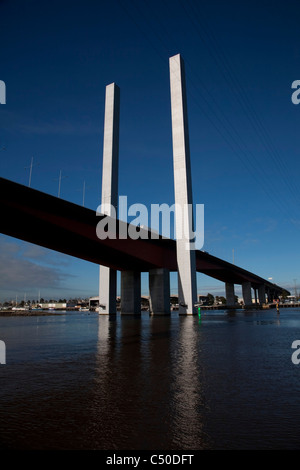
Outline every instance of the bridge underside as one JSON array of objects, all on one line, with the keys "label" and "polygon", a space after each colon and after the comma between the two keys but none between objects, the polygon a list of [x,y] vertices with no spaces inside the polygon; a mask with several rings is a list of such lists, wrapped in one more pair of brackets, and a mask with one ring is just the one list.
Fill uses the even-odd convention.
[{"label": "bridge underside", "polygon": [[[116,270],[125,271],[130,270],[142,272],[148,272],[153,269],[164,268],[170,271],[177,271],[176,248],[176,241],[159,236],[159,239],[151,239],[151,231],[148,232],[148,239],[109,239],[101,240],[97,237],[96,230],[97,223],[105,216],[97,216],[95,211],[74,204],[47,194],[4,179],[0,177],[0,190],[1,212],[0,230],[3,234],[94,263],[110,267]],[[233,284],[240,284],[251,283],[252,288],[257,289],[263,284],[267,289],[271,289],[276,295],[281,294],[284,289],[246,270],[204,252],[196,250],[196,267],[197,271],[223,282]],[[117,235],[119,224],[125,224],[117,220]]]}]

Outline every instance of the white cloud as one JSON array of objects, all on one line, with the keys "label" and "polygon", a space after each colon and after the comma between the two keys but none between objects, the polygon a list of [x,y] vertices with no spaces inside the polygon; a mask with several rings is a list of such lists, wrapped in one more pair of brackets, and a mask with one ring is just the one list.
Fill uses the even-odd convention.
[{"label": "white cloud", "polygon": [[20,246],[20,254],[22,254],[22,257],[31,261],[41,264],[53,266],[58,265],[61,267],[69,264],[69,261],[60,253],[51,250],[51,251],[43,247],[36,245],[27,243],[22,245],[22,249]]},{"label": "white cloud", "polygon": [[5,129],[10,131],[21,132],[28,134],[41,135],[90,135],[99,133],[100,126],[99,122],[92,120],[88,116],[83,117],[81,121],[74,121],[74,116],[71,120],[56,119],[47,121],[39,119],[35,120],[27,116],[17,115],[13,112],[4,110],[1,114],[1,130]]},{"label": "white cloud", "polygon": [[[0,279],[1,291],[5,290],[32,289],[47,287],[45,288],[58,288],[66,276],[58,267],[49,266],[36,262],[48,255],[42,251],[38,247],[23,245],[13,241],[7,241],[4,237],[0,239]],[[35,262],[28,258],[36,258]]]}]

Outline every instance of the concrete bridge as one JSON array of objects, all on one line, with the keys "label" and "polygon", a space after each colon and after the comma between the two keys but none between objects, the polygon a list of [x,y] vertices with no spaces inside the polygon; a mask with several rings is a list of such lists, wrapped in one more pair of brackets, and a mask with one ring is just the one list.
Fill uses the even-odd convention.
[{"label": "concrete bridge", "polygon": [[[98,264],[100,268],[99,300],[100,308],[99,314],[116,314],[116,272],[121,270],[121,310],[123,314],[139,314],[141,307],[141,272],[149,272],[150,313],[157,314],[170,314],[170,271],[178,272],[178,294],[179,314],[196,314],[197,292],[196,271],[224,282],[227,302],[227,307],[235,307],[234,284],[241,285],[245,306],[252,306],[252,289],[260,304],[264,304],[268,294],[268,302],[279,295],[285,290],[256,275],[193,247],[194,220],[192,211],[182,215],[181,210],[175,210],[175,227],[177,234],[188,227],[188,234],[175,240],[160,236],[147,229],[141,229],[144,235],[134,240],[130,236],[122,237],[120,233],[129,234],[130,225],[113,217],[113,208],[116,212],[118,197],[119,108],[120,104],[120,90],[115,83],[106,86],[103,151],[102,188],[102,201],[110,209],[100,216],[93,211],[1,178],[0,183],[1,216],[0,231],[5,234]],[[170,82],[175,203],[177,208],[193,207],[191,179],[191,172],[184,65],[180,54],[170,58]],[[105,217],[116,229],[113,237],[99,239],[96,232],[97,223]]]},{"label": "concrete bridge", "polygon": [[[159,269],[163,277],[163,272],[177,272],[176,241],[162,237],[158,239],[151,239],[151,231],[148,239],[110,239],[100,240],[96,233],[96,225],[101,218],[106,216],[97,216],[95,211],[5,179],[0,177],[0,198],[1,208],[0,229],[1,233],[100,265],[124,272],[128,272],[129,266],[132,277],[136,279],[137,283],[141,272],[155,273]],[[205,252],[195,250],[196,271],[207,275],[224,283],[228,308],[234,305],[234,285],[242,285],[245,305],[252,305],[251,296],[251,287],[257,294],[260,304],[266,303],[266,294],[269,301],[280,296],[285,289],[264,279],[257,275]],[[169,304],[170,294],[166,294],[167,299]],[[125,223],[117,220],[117,225]]]}]

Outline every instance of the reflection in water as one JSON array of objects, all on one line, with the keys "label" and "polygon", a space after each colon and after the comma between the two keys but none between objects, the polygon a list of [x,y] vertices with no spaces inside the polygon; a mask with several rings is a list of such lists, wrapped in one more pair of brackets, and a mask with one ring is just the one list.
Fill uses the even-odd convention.
[{"label": "reflection in water", "polygon": [[173,350],[172,366],[172,373],[173,395],[172,399],[173,407],[172,412],[173,418],[172,429],[173,441],[176,448],[192,449],[199,448],[205,448],[207,444],[206,439],[203,433],[203,410],[204,406],[203,385],[204,374],[201,353],[201,320],[191,317],[182,317],[180,323],[180,327],[178,331],[179,338],[176,349]]},{"label": "reflection in water", "polygon": [[6,424],[0,428],[0,449],[84,449],[127,450],[250,449],[300,449],[300,436],[299,375],[300,367],[291,361],[291,343],[300,338],[300,309],[282,310],[278,316],[275,311],[237,311],[232,315],[219,311],[202,312],[201,317],[150,317],[147,313],[138,318],[117,315],[114,320],[108,316],[73,314],[41,318],[27,317],[0,318],[1,339],[5,341],[7,348],[7,365],[0,366],[0,421]]},{"label": "reflection in water", "polygon": [[133,448],[140,449],[160,448],[163,444],[168,433],[169,380],[168,375],[168,341],[164,340],[169,334],[166,324],[161,331],[161,322],[152,322],[150,318],[119,317],[117,322],[111,323],[107,317],[99,317],[99,338],[95,384],[91,406],[92,421],[93,429],[90,429],[91,440],[96,448],[111,449],[118,448],[129,449]]},{"label": "reflection in water", "polygon": [[178,319],[145,317],[138,319],[131,317],[122,317],[113,322],[106,316],[100,316],[99,321],[96,378],[89,409],[90,419],[88,432],[95,448],[112,449],[189,449],[206,447],[202,426],[202,411],[204,404],[202,392],[202,369],[199,359],[199,323],[192,318],[184,318],[178,326]]}]

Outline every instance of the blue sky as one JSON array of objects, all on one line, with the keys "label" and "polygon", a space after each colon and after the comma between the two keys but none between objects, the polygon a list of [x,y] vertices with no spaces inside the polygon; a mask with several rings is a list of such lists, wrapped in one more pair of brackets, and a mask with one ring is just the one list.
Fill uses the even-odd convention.
[{"label": "blue sky", "polygon": [[[62,171],[61,198],[80,204],[83,200],[83,186],[85,181],[85,205],[95,211],[100,203],[105,86],[116,81],[121,91],[119,177],[119,194],[128,196],[128,203],[174,203],[169,72],[169,57],[179,52],[185,60],[194,204],[205,205],[205,251],[226,260],[236,264],[292,290],[300,283],[299,256],[300,205],[299,182],[300,173],[299,144],[300,106],[292,104],[292,82],[300,78],[299,2],[295,0],[279,1],[185,1],[173,0],[47,1],[19,1],[1,0],[0,4],[1,26],[0,77],[6,84],[6,105],[0,105],[0,149],[0,175],[28,186],[31,157],[34,162],[31,187],[57,196],[59,172]],[[0,235],[0,300],[18,297],[36,298],[39,291],[44,298],[54,298],[98,295],[98,266]],[[223,284],[198,274],[198,293],[224,294]],[[172,293],[176,291],[175,279],[172,275]],[[143,289],[145,293],[147,276],[143,276]]]}]

